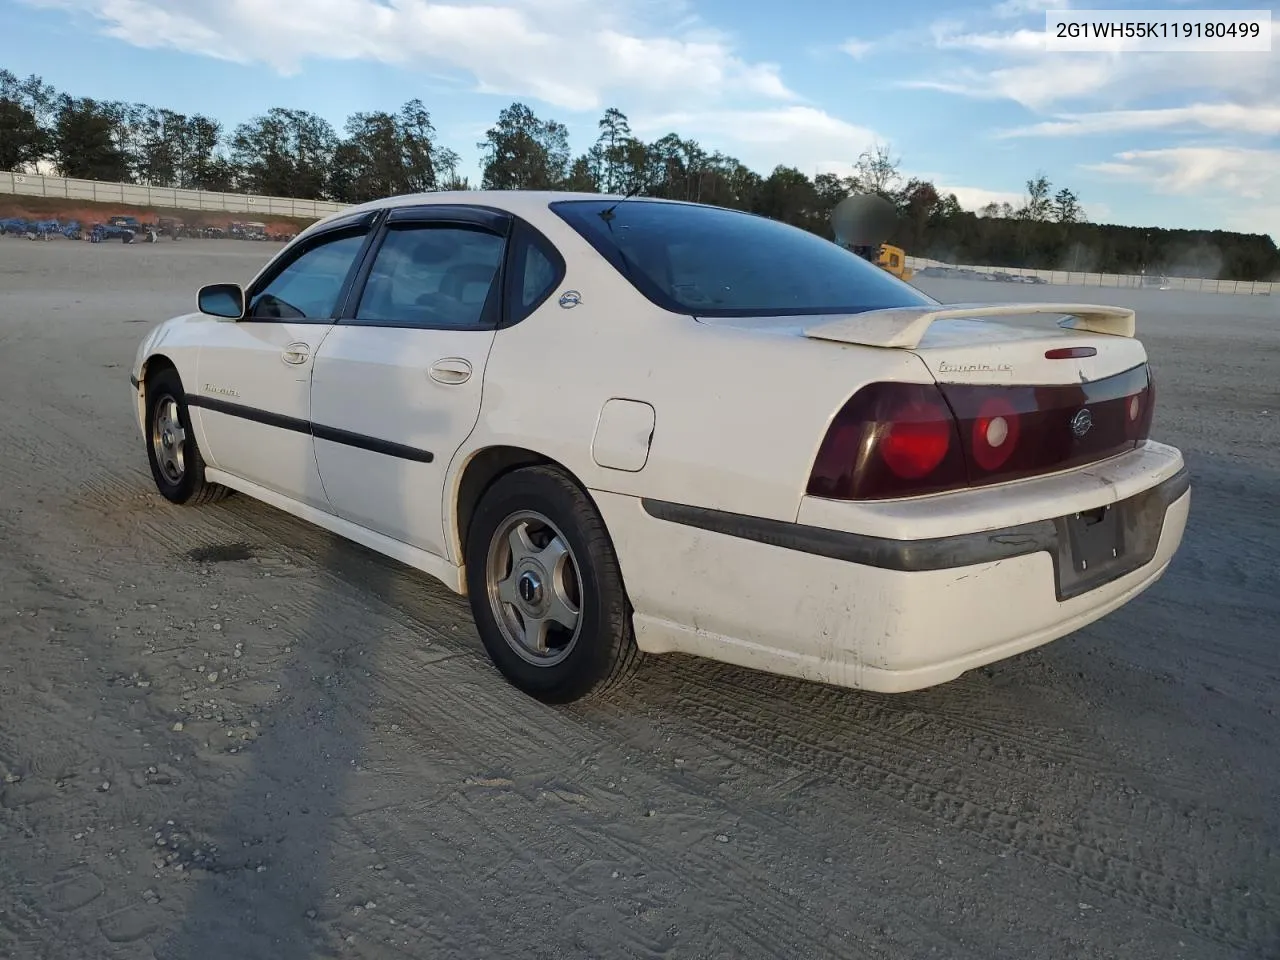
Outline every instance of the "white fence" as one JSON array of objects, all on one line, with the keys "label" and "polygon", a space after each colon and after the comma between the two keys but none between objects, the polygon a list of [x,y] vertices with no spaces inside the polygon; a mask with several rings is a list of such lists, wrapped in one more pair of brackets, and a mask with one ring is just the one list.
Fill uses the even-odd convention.
[{"label": "white fence", "polygon": [[348,205],[322,201],[181,189],[52,177],[39,175],[0,171],[0,194],[114,203],[125,205],[170,209],[242,213],[263,217],[276,216],[315,219],[343,210]]},{"label": "white fence", "polygon": [[1035,277],[1049,284],[1091,286],[1109,288],[1141,288],[1210,293],[1248,295],[1269,295],[1274,292],[1280,292],[1280,283],[1260,281],[1241,281],[1172,277],[1153,275],[1122,275],[1084,272],[1037,270],[1038,269],[955,265],[920,258],[906,257],[907,265],[917,271],[929,267],[942,268],[949,271],[961,271],[976,274]]},{"label": "white fence", "polygon": [[[347,205],[335,202],[168,188],[64,178],[0,171],[0,194],[115,203],[125,205],[171,209],[242,213],[261,217],[276,216],[315,219],[344,210]],[[1124,275],[979,266],[958,266],[920,258],[906,257],[907,264],[916,271],[930,266],[977,273],[1034,276],[1054,285],[1079,285],[1118,288],[1154,288],[1211,293],[1258,295],[1280,292],[1280,283]]]}]

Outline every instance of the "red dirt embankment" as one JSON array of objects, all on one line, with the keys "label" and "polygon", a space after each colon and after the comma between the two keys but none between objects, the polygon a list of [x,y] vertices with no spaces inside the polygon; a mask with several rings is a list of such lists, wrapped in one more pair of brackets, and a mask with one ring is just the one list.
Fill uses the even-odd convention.
[{"label": "red dirt embankment", "polygon": [[77,220],[86,225],[98,222],[105,222],[114,216],[133,216],[144,222],[153,222],[160,217],[173,217],[192,227],[214,227],[227,229],[231,223],[258,220],[265,223],[268,234],[295,234],[315,220],[305,218],[271,217],[260,219],[253,214],[216,211],[205,211],[136,206],[128,204],[13,195],[0,195],[0,218],[17,217],[36,220],[56,219],[63,221]]}]

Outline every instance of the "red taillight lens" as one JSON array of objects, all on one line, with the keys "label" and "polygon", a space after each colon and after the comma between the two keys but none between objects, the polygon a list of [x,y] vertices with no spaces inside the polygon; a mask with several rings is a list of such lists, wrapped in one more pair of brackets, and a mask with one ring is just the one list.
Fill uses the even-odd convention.
[{"label": "red taillight lens", "polygon": [[1017,446],[1021,429],[1021,421],[1017,410],[1006,396],[997,395],[988,397],[981,402],[971,430],[970,443],[973,462],[981,469],[988,472],[998,469],[1006,463]]},{"label": "red taillight lens", "polygon": [[938,492],[965,486],[966,472],[957,425],[945,400],[934,384],[874,383],[858,391],[835,416],[819,450],[807,489],[809,495],[835,499],[858,500],[884,499]]},{"label": "red taillight lens", "polygon": [[1146,384],[1143,388],[1126,399],[1125,420],[1126,437],[1136,443],[1147,439],[1152,421],[1154,406],[1154,384],[1148,368]]},{"label": "red taillight lens", "polygon": [[[1111,376],[1088,382],[1038,385],[942,384],[939,388],[955,414],[966,442],[965,453],[971,487],[1046,474],[1109,458],[1132,449],[1143,436],[1150,400],[1145,364]],[[1130,418],[1137,400],[1137,418]]]},{"label": "red taillight lens", "polygon": [[1051,473],[1106,459],[1131,450],[1150,435],[1155,392],[1146,364],[1101,379],[1078,383],[1037,385],[873,383],[859,390],[837,414],[821,444],[807,487],[808,495],[832,499],[869,500],[905,497],[999,483]]},{"label": "red taillight lens", "polygon": [[906,480],[918,480],[930,474],[944,459],[950,446],[954,429],[949,411],[940,403],[921,403],[917,401],[895,411],[878,448],[881,457],[895,475]]}]

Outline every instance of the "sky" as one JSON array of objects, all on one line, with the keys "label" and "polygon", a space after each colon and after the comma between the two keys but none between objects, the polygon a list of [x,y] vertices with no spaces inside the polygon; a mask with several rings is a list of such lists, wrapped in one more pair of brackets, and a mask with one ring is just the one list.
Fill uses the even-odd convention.
[{"label": "sky", "polygon": [[[71,95],[138,102],[214,116],[230,128],[276,105],[311,110],[340,128],[349,113],[393,109],[412,97],[426,103],[442,141],[463,156],[462,173],[478,184],[480,153],[476,145],[502,108],[517,100],[568,127],[576,154],[594,142],[599,117],[608,106],[623,110],[637,135],[651,140],[672,131],[738,158],[764,175],[781,163],[807,172],[849,172],[859,153],[876,143],[888,147],[905,175],[929,178],[971,210],[991,201],[1022,202],[1027,179],[1040,174],[1076,192],[1094,222],[1267,233],[1280,242],[1280,39],[1269,53],[1067,52],[1046,49],[1045,11],[1074,5],[1064,0],[919,0],[910,3],[848,0],[0,0],[0,65],[21,76],[34,73]],[[1280,33],[1280,6],[1200,0],[1075,0],[1074,9],[1270,10]]]}]

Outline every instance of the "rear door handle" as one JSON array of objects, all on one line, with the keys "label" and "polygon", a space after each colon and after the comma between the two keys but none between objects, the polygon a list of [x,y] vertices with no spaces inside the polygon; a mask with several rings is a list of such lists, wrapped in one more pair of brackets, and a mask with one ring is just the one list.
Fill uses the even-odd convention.
[{"label": "rear door handle", "polygon": [[473,368],[470,362],[464,358],[444,358],[435,362],[429,369],[429,376],[434,380],[443,384],[458,384],[466,382],[472,376]]},{"label": "rear door handle", "polygon": [[310,346],[303,342],[294,342],[287,345],[282,352],[282,361],[291,365],[299,365],[305,363],[309,356]]}]

